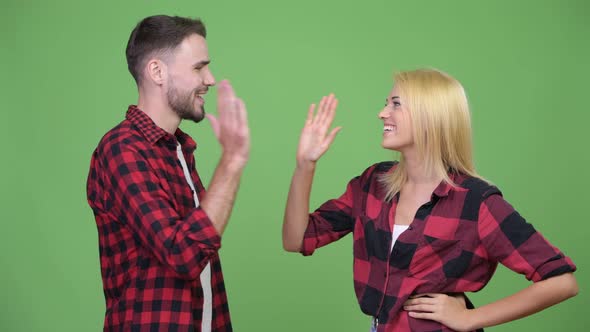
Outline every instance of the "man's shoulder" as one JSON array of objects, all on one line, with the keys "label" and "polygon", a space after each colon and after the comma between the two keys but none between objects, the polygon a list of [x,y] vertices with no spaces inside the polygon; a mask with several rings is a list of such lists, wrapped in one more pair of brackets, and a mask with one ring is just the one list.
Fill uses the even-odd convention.
[{"label": "man's shoulder", "polygon": [[124,120],[107,132],[101,139],[96,149],[96,153],[104,155],[112,155],[113,152],[130,149],[135,150],[139,148],[145,148],[149,143],[131,122],[127,120]]}]

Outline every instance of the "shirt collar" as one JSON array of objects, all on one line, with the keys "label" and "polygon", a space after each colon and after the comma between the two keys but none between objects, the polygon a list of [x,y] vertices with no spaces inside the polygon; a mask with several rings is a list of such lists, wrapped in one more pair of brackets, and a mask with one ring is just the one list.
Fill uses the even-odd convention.
[{"label": "shirt collar", "polygon": [[[448,176],[451,181],[451,183],[448,182],[443,180],[438,185],[433,192],[432,196],[435,196],[439,198],[448,196],[450,191],[455,187],[452,183],[455,183],[456,184],[459,179],[460,181],[460,175],[450,170],[449,169]],[[397,168],[398,164],[397,162],[388,172],[393,172],[394,169]]]},{"label": "shirt collar", "polygon": [[177,143],[180,143],[184,151],[191,154],[197,147],[196,143],[189,135],[185,133],[179,128],[178,128],[173,136],[160,127],[155,124],[149,116],[135,105],[130,105],[126,114],[126,118],[133,124],[134,124],[150,144],[154,144],[160,140],[163,140],[166,144],[176,148]]},{"label": "shirt collar", "polygon": [[449,178],[451,180],[452,183],[443,180],[440,184],[436,187],[435,190],[433,191],[433,195],[437,196],[439,198],[448,196],[450,190],[453,189],[455,187],[452,183],[455,183],[456,185],[457,181],[459,179],[459,175],[457,173],[450,171],[448,173]]}]

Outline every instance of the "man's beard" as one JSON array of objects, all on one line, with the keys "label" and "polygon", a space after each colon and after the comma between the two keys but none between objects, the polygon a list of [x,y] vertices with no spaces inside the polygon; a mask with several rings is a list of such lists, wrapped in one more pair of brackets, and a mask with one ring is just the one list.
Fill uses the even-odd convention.
[{"label": "man's beard", "polygon": [[168,103],[173,111],[182,119],[191,120],[197,123],[204,119],[205,111],[203,106],[199,106],[199,110],[195,110],[194,98],[196,97],[197,89],[183,93],[183,92],[176,88],[175,84],[170,84],[170,88],[168,89],[167,94]]}]

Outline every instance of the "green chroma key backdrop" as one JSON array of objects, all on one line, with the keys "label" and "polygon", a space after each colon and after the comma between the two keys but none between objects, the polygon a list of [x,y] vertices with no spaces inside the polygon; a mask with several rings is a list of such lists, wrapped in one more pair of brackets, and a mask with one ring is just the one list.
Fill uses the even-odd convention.
[{"label": "green chroma key backdrop", "polygon": [[[202,18],[207,25],[212,70],[218,80],[228,77],[247,104],[252,135],[251,159],[245,171],[235,209],[225,234],[221,255],[235,331],[368,331],[370,319],[360,312],[352,286],[352,236],[317,251],[311,258],[283,252],[281,242],[282,215],[294,162],[297,141],[309,104],[333,91],[341,101],[335,123],[344,127],[332,147],[319,163],[312,193],[312,208],[342,193],[348,181],[374,162],[398,158],[380,147],[382,123],[376,118],[392,85],[394,71],[428,66],[449,72],[464,84],[472,107],[476,166],[481,174],[499,186],[507,198],[534,226],[578,264],[579,296],[531,317],[487,330],[494,331],[581,331],[590,324],[588,312],[589,251],[588,174],[590,45],[590,4],[585,1],[333,1],[30,1],[2,0],[0,4],[1,66],[1,135],[0,331],[101,331],[105,308],[99,266],[97,233],[93,215],[86,201],[85,185],[91,153],[104,133],[123,119],[127,106],[137,102],[135,85],[127,70],[124,52],[130,31],[142,17],[161,13]],[[185,123],[181,126],[199,142],[195,161],[204,181],[207,185],[221,152],[207,121],[199,124]],[[527,279],[501,266],[487,288],[471,296],[476,305],[483,305],[528,286]],[[207,110],[215,114],[216,90],[207,95]]]}]

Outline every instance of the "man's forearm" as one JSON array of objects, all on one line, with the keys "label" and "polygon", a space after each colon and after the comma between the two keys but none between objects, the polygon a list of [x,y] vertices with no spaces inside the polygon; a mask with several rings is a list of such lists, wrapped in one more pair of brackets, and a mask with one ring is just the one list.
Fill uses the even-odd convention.
[{"label": "man's forearm", "polygon": [[226,226],[232,211],[240,181],[243,171],[244,163],[238,161],[222,158],[215,171],[205,197],[201,203],[201,207],[206,213],[220,235],[222,235]]}]

